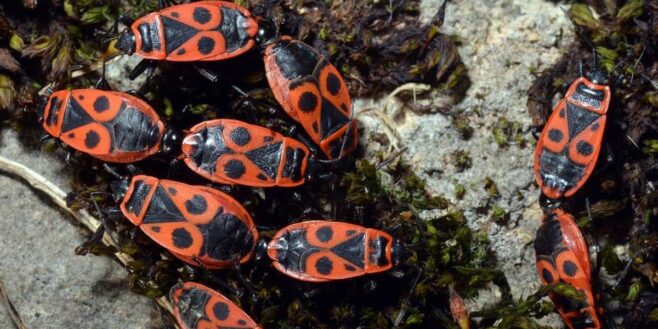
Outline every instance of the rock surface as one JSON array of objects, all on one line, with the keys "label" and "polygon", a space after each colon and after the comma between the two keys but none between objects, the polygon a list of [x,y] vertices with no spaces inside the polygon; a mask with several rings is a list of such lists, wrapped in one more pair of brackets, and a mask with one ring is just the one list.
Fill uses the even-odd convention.
[{"label": "rock surface", "polygon": [[[537,202],[539,192],[535,185],[532,171],[534,146],[534,140],[529,131],[531,120],[526,108],[527,92],[534,79],[533,70],[540,71],[551,66],[561,55],[561,50],[574,39],[571,24],[559,5],[547,1],[505,0],[486,1],[476,0],[461,0],[448,2],[445,23],[441,31],[458,37],[460,54],[472,83],[463,101],[438,113],[417,113],[400,106],[387,106],[386,114],[388,125],[378,116],[364,112],[360,117],[368,129],[367,135],[385,134],[406,149],[402,155],[426,181],[431,192],[445,196],[458,208],[464,211],[470,226],[477,231],[488,233],[491,246],[500,268],[506,273],[514,298],[521,298],[536,291],[539,285],[535,264],[533,242],[542,214]],[[527,141],[524,146],[511,139],[509,145],[499,146],[494,137],[494,129],[501,119],[521,124],[521,136]],[[456,117],[468,117],[474,135],[465,140],[453,122]],[[424,0],[422,4],[423,19],[428,20],[435,14],[443,0]],[[471,167],[461,170],[456,164],[455,151],[464,151],[471,157]],[[493,220],[491,206],[503,208],[510,218],[498,223]],[[497,185],[500,197],[491,198],[484,187],[488,177]],[[361,100],[361,108],[382,109],[385,101],[372,102]],[[421,102],[428,101],[437,106],[444,106],[444,99],[420,96],[416,98]],[[496,301],[496,293],[492,291],[477,300],[479,305]],[[558,316],[547,318],[546,323],[556,327],[563,326]],[[461,199],[454,194],[457,185],[464,186],[466,191]]]},{"label": "rock surface", "polygon": [[[157,328],[158,311],[151,299],[132,293],[128,286],[127,273],[120,264],[106,257],[76,256],[74,250],[89,233],[77,225],[71,217],[61,211],[44,196],[32,190],[18,178],[0,175],[0,252],[0,276],[9,296],[29,328],[55,329],[70,328],[86,329],[109,328]],[[64,162],[46,153],[24,149],[14,132],[5,131],[0,138],[0,155],[27,165],[63,189],[69,190]],[[0,303],[0,328],[14,328],[7,309]]]},{"label": "rock surface", "polygon": [[[461,102],[441,112],[417,113],[400,106],[389,105],[387,110],[363,112],[359,115],[368,136],[386,135],[401,148],[406,147],[403,156],[426,181],[432,193],[444,195],[457,207],[463,210],[472,228],[488,234],[494,254],[501,268],[506,274],[514,296],[519,298],[535,291],[539,283],[535,270],[532,242],[541,217],[537,201],[538,192],[532,177],[532,138],[527,130],[531,123],[526,107],[527,91],[534,78],[530,71],[548,67],[558,59],[563,48],[574,37],[568,19],[555,3],[537,0],[456,0],[448,3],[444,32],[459,37],[459,52],[467,68],[472,85]],[[84,238],[85,233],[41,196],[32,191],[19,180],[0,175],[0,200],[4,216],[0,217],[0,277],[29,328],[152,328],[159,314],[151,301],[128,291],[125,271],[116,263],[103,257],[76,257],[72,251]],[[2,134],[0,154],[28,165],[66,190],[66,172],[61,160],[21,148],[14,133]],[[524,146],[512,141],[508,146],[497,145],[493,133],[494,127],[503,118],[521,125],[524,138],[530,141]],[[474,134],[465,140],[453,124],[457,116],[468,118]],[[435,14],[443,0],[426,0],[422,2],[424,20]],[[455,151],[464,151],[471,157],[471,167],[461,170],[455,163]],[[382,109],[385,101],[358,100],[356,109]],[[492,220],[492,205],[502,207],[510,218],[499,224]],[[491,199],[483,186],[487,176],[496,184],[500,195]],[[0,310],[0,328],[11,328],[12,324],[3,306]],[[495,302],[496,294],[493,290],[472,303],[485,304]],[[421,94],[419,100],[443,106],[445,99],[438,96],[433,100]],[[467,190],[461,199],[454,194],[456,185],[462,185]],[[556,316],[546,322],[557,327],[563,326]],[[380,147],[376,142],[367,142],[371,154]],[[381,114],[390,119],[383,121]]]}]

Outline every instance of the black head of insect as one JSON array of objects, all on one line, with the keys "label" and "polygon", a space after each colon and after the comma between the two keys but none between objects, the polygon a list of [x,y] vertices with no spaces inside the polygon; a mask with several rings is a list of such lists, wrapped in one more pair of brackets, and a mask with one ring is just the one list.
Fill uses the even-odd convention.
[{"label": "black head of insect", "polygon": [[254,247],[253,254],[254,259],[258,262],[262,260],[267,260],[269,259],[267,254],[268,244],[268,240],[265,238],[260,238]]},{"label": "black head of insect", "polygon": [[268,45],[274,42],[279,38],[279,34],[278,27],[275,22],[269,19],[262,18],[258,20],[259,27],[255,39],[257,43],[258,43],[260,47],[264,48]]},{"label": "black head of insect", "polygon": [[545,213],[549,213],[556,209],[561,207],[562,205],[562,201],[560,200],[552,199],[547,197],[542,193],[541,192],[539,199],[539,203],[541,208],[544,212]]},{"label": "black head of insect", "polygon": [[[179,129],[171,128],[167,128],[164,133],[162,138],[161,147],[161,152],[166,155],[177,155],[181,153],[181,148],[183,137],[183,133]],[[154,127],[150,133],[150,139],[151,145],[155,145],[159,137],[159,131],[158,127]]]},{"label": "black head of insect", "polygon": [[603,69],[599,68],[595,68],[595,69],[587,73],[586,76],[592,83],[599,85],[608,85],[609,83],[609,79],[608,75]]},{"label": "black head of insect", "polygon": [[136,42],[134,33],[129,29],[131,28],[126,28],[121,32],[115,45],[115,48],[128,55],[132,55],[135,51],[136,47]]}]

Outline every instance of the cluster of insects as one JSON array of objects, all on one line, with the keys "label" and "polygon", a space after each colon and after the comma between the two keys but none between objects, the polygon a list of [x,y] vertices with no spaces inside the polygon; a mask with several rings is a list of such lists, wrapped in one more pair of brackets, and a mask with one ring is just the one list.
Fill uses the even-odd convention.
[{"label": "cluster of insects", "polygon": [[[352,117],[352,104],[346,84],[338,70],[322,55],[310,46],[287,36],[280,36],[274,23],[265,19],[253,17],[248,10],[232,3],[221,1],[206,1],[171,5],[159,0],[160,10],[133,21],[124,17],[118,19],[128,27],[117,37],[116,48],[126,54],[143,58],[130,75],[135,77],[147,69],[149,78],[157,61],[186,62],[216,61],[238,56],[255,47],[261,47],[267,79],[277,101],[292,120],[296,121],[310,139],[291,137],[264,127],[232,119],[218,119],[201,122],[183,131],[169,127],[158,117],[158,112],[137,94],[111,91],[103,78],[93,89],[58,90],[50,94],[40,113],[44,128],[50,137],[78,151],[108,163],[127,165],[157,155],[183,162],[191,171],[212,182],[261,188],[297,186],[319,178],[323,163],[339,162],[357,147],[356,124]],[[198,186],[142,174],[131,169],[131,176],[121,175],[107,166],[117,179],[111,185],[111,195],[118,206],[104,212],[106,217],[115,216],[127,218],[153,240],[185,263],[210,270],[236,267],[261,255],[268,255],[275,268],[291,278],[311,282],[320,282],[354,277],[388,270],[398,264],[403,253],[401,243],[385,232],[344,222],[317,220],[300,222],[281,229],[269,242],[260,237],[254,221],[244,206],[227,194],[209,186]],[[181,328],[259,328],[256,322],[220,293],[198,283],[186,282],[171,287],[170,294],[177,322]],[[105,222],[85,246],[97,244],[108,227]],[[204,76],[215,80],[214,72],[198,69]]]},{"label": "cluster of insects", "polygon": [[595,69],[584,75],[581,64],[581,76],[571,84],[562,100],[557,104],[545,125],[539,138],[534,157],[534,166],[535,178],[541,189],[540,203],[544,212],[544,217],[541,225],[537,232],[535,243],[537,270],[543,284],[548,285],[562,283],[570,285],[583,295],[583,301],[575,301],[556,293],[551,293],[550,296],[558,311],[569,328],[574,329],[584,328],[599,329],[605,326],[603,309],[599,305],[599,297],[593,288],[593,280],[589,250],[581,232],[572,215],[565,211],[563,202],[578,192],[593,172],[602,149],[606,116],[611,100],[611,91],[607,75],[603,70]]}]

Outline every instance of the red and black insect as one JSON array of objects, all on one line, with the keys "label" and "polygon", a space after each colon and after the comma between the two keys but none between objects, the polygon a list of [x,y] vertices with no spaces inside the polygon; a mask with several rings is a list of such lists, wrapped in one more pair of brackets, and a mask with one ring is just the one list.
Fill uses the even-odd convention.
[{"label": "red and black insect", "polygon": [[319,221],[305,221],[288,226],[280,230],[269,243],[267,252],[277,270],[295,279],[312,282],[321,282],[355,277],[370,273],[374,273],[386,271],[399,264],[401,256],[402,248],[399,240],[395,240],[388,234],[381,231],[343,222]]},{"label": "red and black insect", "polygon": [[340,73],[325,57],[312,47],[300,41],[294,40],[290,36],[277,37],[270,22],[264,20],[259,22],[261,24],[258,37],[260,43],[264,48],[264,59],[267,79],[275,97],[279,103],[291,118],[299,122],[312,139],[329,159],[336,159],[348,154],[357,146],[357,140],[356,121],[352,120],[352,104],[348,89]]},{"label": "red and black insect", "polygon": [[309,150],[304,144],[294,139],[286,137],[269,129],[235,120],[225,119],[219,119],[200,123],[190,129],[183,141],[182,156],[188,167],[200,175],[210,180],[225,184],[235,184],[262,187],[269,187],[273,186],[290,187],[303,184],[308,173]]},{"label": "red and black insect", "polygon": [[170,290],[169,295],[173,305],[174,315],[177,323],[183,329],[255,329],[262,328],[241,309],[226,297],[212,289],[198,283],[190,282],[175,284]]},{"label": "red and black insect", "polygon": [[113,182],[111,186],[114,198],[118,202],[121,213],[153,240],[168,250],[178,258],[192,265],[202,265],[209,269],[227,268],[248,261],[252,256],[259,236],[251,217],[242,205],[228,195],[211,188],[203,186],[193,186],[171,180],[160,180],[155,177],[136,175],[130,181],[126,178]]},{"label": "red and black insect", "polygon": [[[217,61],[241,55],[252,48],[255,43],[254,38],[258,31],[258,24],[247,9],[230,2],[220,1],[202,1],[186,4],[176,5],[164,8],[164,1],[160,1],[161,10],[136,19],[135,22],[122,16],[122,22],[129,26],[120,35],[115,47],[128,55],[135,54],[146,60],[160,60],[184,62],[201,61]],[[141,72],[135,72],[130,74],[132,79]],[[143,70],[143,65],[138,65],[137,71]]]},{"label": "red and black insect", "polygon": [[557,199],[571,196],[581,188],[590,176],[595,166],[601,149],[608,108],[611,100],[611,94],[606,75],[603,71],[595,70],[586,77],[581,77],[572,83],[565,96],[554,109],[543,130],[537,144],[534,160],[534,166],[535,178],[545,196],[552,199]]},{"label": "red and black insect", "polygon": [[586,297],[583,301],[573,300],[559,294],[551,293],[550,297],[567,325],[572,329],[602,329],[601,315],[604,309],[597,307],[597,298],[594,294],[592,286],[592,277],[589,251],[582,235],[572,216],[561,209],[556,209],[546,215],[536,235],[535,246],[537,266],[538,272],[544,285],[560,283],[565,283],[571,285]]},{"label": "red and black insect", "polygon": [[43,110],[42,119],[44,129],[51,135],[77,150],[107,162],[128,163],[141,160],[159,151],[161,142],[165,133],[164,124],[152,107],[142,100],[129,94],[113,91],[107,91],[95,89],[59,90],[51,94]]}]

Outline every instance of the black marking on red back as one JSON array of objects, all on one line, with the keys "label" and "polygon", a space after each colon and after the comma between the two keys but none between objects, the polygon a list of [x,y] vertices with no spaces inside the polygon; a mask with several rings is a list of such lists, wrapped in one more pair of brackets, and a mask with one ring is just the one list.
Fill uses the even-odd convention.
[{"label": "black marking on red back", "polygon": [[290,81],[301,77],[314,75],[313,73],[317,64],[320,59],[319,54],[310,47],[298,42],[292,42],[289,40],[278,40],[273,47],[275,60],[283,76]]},{"label": "black marking on red back", "polygon": [[[227,260],[240,259],[252,250],[255,243],[253,235],[249,227],[235,215],[225,212],[221,206],[207,224],[196,225],[204,238],[200,256],[206,255],[217,260]],[[175,222],[184,222],[188,221],[160,184],[159,184],[144,216],[143,224]],[[186,210],[193,214],[203,213],[207,208],[207,201],[204,196],[194,195],[193,199],[189,200],[185,203]],[[174,231],[174,245],[180,248],[186,248],[193,244],[190,233],[185,228],[179,228]]]},{"label": "black marking on red back", "polygon": [[166,50],[166,54],[169,54],[181,46],[199,32],[199,30],[194,28],[191,26],[165,16],[161,16],[162,21],[164,30]]},{"label": "black marking on red back", "polygon": [[211,297],[211,296],[202,290],[196,289],[184,289],[177,303],[180,313],[181,320],[191,329],[196,329],[200,320],[210,321],[205,312],[206,306]]},{"label": "black marking on red back", "polygon": [[[306,272],[306,259],[310,256],[322,250],[310,244],[306,236],[308,230],[297,229],[285,233],[281,238],[287,242],[285,250],[279,250],[277,257],[277,261],[292,271],[297,272]],[[364,244],[365,234],[361,233],[351,237],[347,240],[329,249],[331,252],[355,265],[360,269],[364,269],[364,253],[365,255]],[[324,273],[321,269],[325,266],[333,266],[329,259],[323,262],[321,257],[316,265],[320,273]]]},{"label": "black marking on red back", "polygon": [[555,214],[551,213],[544,221],[537,231],[536,238],[534,244],[537,257],[546,257],[550,258],[552,264],[555,265],[552,261],[552,256],[563,251],[566,248],[563,243],[563,239],[564,239],[559,221],[557,219]]},{"label": "black marking on red back", "polygon": [[303,178],[302,173],[302,162],[306,155],[306,152],[300,148],[296,148],[286,147],[286,160],[282,174],[283,177],[290,177],[294,181],[298,181]]},{"label": "black marking on red back", "polygon": [[54,127],[55,126],[57,122],[60,109],[61,101],[58,97],[54,97],[51,102],[51,105],[48,112],[48,117],[46,118],[46,122],[48,126]]},{"label": "black marking on red back", "polygon": [[330,251],[338,256],[347,260],[351,263],[357,266],[358,268],[363,269],[364,265],[365,254],[364,245],[365,234],[361,233],[353,236],[341,243],[331,248],[330,247]]},{"label": "black marking on red back", "polygon": [[161,50],[161,43],[159,33],[160,33],[158,24],[156,22],[150,23],[152,24],[143,23],[138,26],[138,30],[142,41],[141,47],[141,51],[148,53],[154,50]]},{"label": "black marking on red back", "polygon": [[259,148],[246,152],[245,155],[249,160],[259,168],[265,172],[270,178],[274,179],[277,175],[281,157],[282,153],[282,143],[280,142],[265,145]]},{"label": "black marking on red back", "polygon": [[149,193],[151,189],[151,185],[147,184],[142,180],[137,180],[133,183],[134,185],[133,190],[131,195],[129,199],[125,202],[125,206],[126,210],[135,215],[139,215],[143,206],[145,200]]},{"label": "black marking on red back", "polygon": [[597,119],[601,117],[599,114],[589,111],[586,109],[578,106],[571,103],[567,102],[567,118],[569,133],[569,139],[571,140],[590,125]]},{"label": "black marking on red back", "polygon": [[571,97],[575,100],[593,107],[599,108],[601,103],[604,99],[605,95],[604,91],[599,90],[595,90],[587,87],[583,82],[577,86],[576,91]]},{"label": "black marking on red back", "polygon": [[[549,214],[537,231],[536,238],[534,244],[537,258],[549,262],[555,269],[558,265],[555,262],[555,257],[562,252],[568,249],[564,242],[564,238],[560,224],[555,214]],[[579,312],[588,306],[586,301],[580,301],[571,299],[559,294],[553,294],[555,304],[560,306],[564,313]],[[587,312],[583,312],[571,321],[574,325],[574,328],[585,328],[590,326],[594,323],[591,317]],[[548,283],[557,283],[548,270],[541,274]],[[560,282],[565,283],[561,278]]]},{"label": "black marking on red back", "polygon": [[246,23],[247,19],[240,11],[224,7],[223,7],[221,8],[222,16],[222,22],[219,28],[220,32],[222,33],[226,43],[226,52],[232,52],[243,47],[251,40],[251,36],[248,34],[246,29],[242,28]]},{"label": "black marking on red back", "polygon": [[143,224],[155,223],[178,222],[183,222],[187,221],[184,216],[167,194],[162,186],[158,184],[156,191],[151,200],[143,220]]},{"label": "black marking on red back", "polygon": [[112,145],[123,151],[137,151],[144,150],[153,146],[159,141],[150,137],[151,132],[155,127],[154,123],[149,116],[133,107],[128,107],[125,101],[121,104],[119,112],[115,118],[108,124],[103,123],[104,126],[108,127],[113,141]]},{"label": "black marking on red back", "polygon": [[218,159],[225,154],[234,154],[233,150],[227,147],[222,135],[224,127],[218,124],[217,126],[207,127],[194,134],[198,138],[197,149],[190,156],[190,158],[199,168],[212,174],[215,174],[215,166]]},{"label": "black marking on red back", "polygon": [[237,217],[232,214],[224,212],[224,208],[220,208],[214,216],[212,221],[207,224],[198,225],[204,237],[204,242],[201,251],[201,255],[207,255],[213,259],[225,261],[232,260],[238,260],[250,252],[253,248],[255,244],[254,236],[247,225]]},{"label": "black marking on red back", "polygon": [[385,266],[389,264],[389,262],[386,251],[386,248],[390,241],[386,237],[382,236],[378,236],[369,242],[370,244],[369,248],[370,252],[368,256],[370,262],[378,265],[379,266]]},{"label": "black marking on red back", "polygon": [[73,97],[69,97],[68,101],[66,105],[65,112],[63,119],[62,125],[60,129],[61,133],[65,133],[71,130],[88,124],[94,121],[94,120],[85,110]]},{"label": "black marking on red back", "polygon": [[[109,131],[110,139],[110,151],[117,149],[124,151],[140,151],[151,147],[159,141],[150,138],[150,134],[155,125],[151,118],[146,114],[122,101],[120,108],[116,116],[110,122],[97,122]],[[65,112],[61,129],[62,134],[95,121],[79,103],[70,96]],[[100,107],[95,107],[96,112],[102,112],[108,109]],[[90,148],[96,145],[98,141],[95,143],[87,143]],[[99,136],[94,132],[96,139]],[[106,96],[99,96],[100,99]],[[94,136],[86,136],[89,138]]]}]

